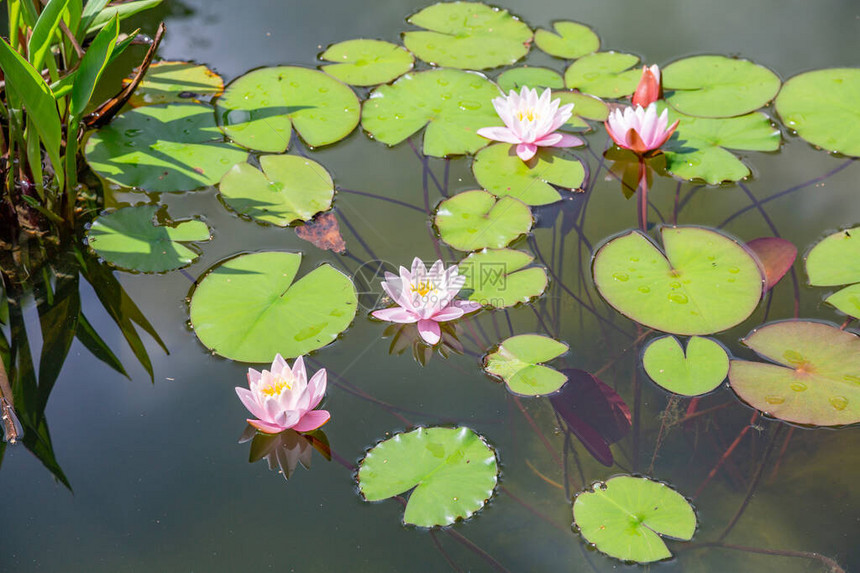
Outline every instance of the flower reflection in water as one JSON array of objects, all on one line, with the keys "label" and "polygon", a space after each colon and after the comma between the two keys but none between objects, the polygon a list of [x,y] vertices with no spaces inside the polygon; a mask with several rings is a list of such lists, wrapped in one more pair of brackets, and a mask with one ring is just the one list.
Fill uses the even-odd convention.
[{"label": "flower reflection in water", "polygon": [[331,451],[327,437],[322,430],[316,430],[312,432],[303,434],[290,429],[277,434],[270,434],[259,432],[249,424],[239,439],[239,443],[252,442],[248,462],[253,463],[265,458],[271,470],[276,470],[288,480],[300,463],[306,469],[310,469],[313,450],[315,449],[329,461],[331,460]]}]

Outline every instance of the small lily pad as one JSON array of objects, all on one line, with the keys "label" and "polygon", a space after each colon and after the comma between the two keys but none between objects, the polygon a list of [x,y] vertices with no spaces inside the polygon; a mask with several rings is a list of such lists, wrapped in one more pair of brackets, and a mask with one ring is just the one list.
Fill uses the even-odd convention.
[{"label": "small lily pad", "polygon": [[490,374],[504,380],[512,393],[527,396],[541,396],[558,391],[567,380],[567,376],[561,372],[541,364],[562,355],[569,350],[568,345],[550,338],[535,334],[513,336],[503,341],[495,351],[487,355],[484,360],[484,369]]},{"label": "small lily pad", "polygon": [[406,47],[419,58],[431,64],[444,67],[477,70],[487,69],[512,64],[527,54],[532,36],[532,29],[505,10],[474,2],[444,2],[432,5],[419,11],[408,19],[409,23],[425,29],[421,31],[410,31],[403,34],[403,41]]},{"label": "small lily pad", "polygon": [[860,338],[854,334],[824,323],[800,320],[792,320],[768,324],[753,331],[742,341],[759,355],[776,364],[732,360],[729,375],[731,387],[745,402],[771,416],[790,422],[820,426],[839,426],[860,422]]},{"label": "small lily pad", "polygon": [[396,145],[426,126],[423,149],[425,155],[440,157],[457,154],[473,153],[487,144],[487,140],[475,133],[479,128],[503,125],[492,104],[492,99],[499,96],[499,89],[482,75],[456,70],[432,70],[403,76],[391,85],[381,86],[371,93],[362,110],[362,126],[374,138],[389,145]]},{"label": "small lily pad", "polygon": [[570,103],[574,103],[573,115],[561,129],[566,130],[591,130],[591,126],[586,120],[599,122],[603,122],[608,118],[609,112],[608,106],[600,99],[594,96],[580,93],[576,91],[554,91],[552,95],[553,99],[559,99],[562,106]]},{"label": "small lily pad", "polygon": [[247,159],[248,155],[246,151],[226,141],[215,124],[212,108],[208,105],[189,103],[145,106],[133,109],[119,115],[108,125],[100,129],[87,140],[84,153],[91,168],[105,178],[120,185],[139,188],[148,192],[188,191],[216,184],[232,166]]},{"label": "small lily pad", "polygon": [[660,386],[673,393],[688,396],[698,396],[710,392],[718,387],[726,378],[729,368],[729,358],[724,348],[712,339],[694,336],[687,342],[686,353],[675,336],[665,336],[650,342],[643,354],[643,365],[649,377]]},{"label": "small lily pad", "polygon": [[292,66],[259,68],[235,79],[216,102],[216,113],[219,124],[230,139],[240,145],[257,151],[279,153],[288,149],[293,126],[307,144],[312,147],[327,145],[341,140],[351,133],[358,124],[360,113],[360,102],[350,88],[334,78],[320,71]]},{"label": "small lily pad", "polygon": [[574,190],[582,184],[585,176],[585,170],[580,160],[570,153],[558,148],[540,148],[533,159],[527,162],[522,161],[516,154],[516,146],[511,144],[497,143],[484,148],[476,154],[472,166],[474,176],[481,186],[497,196],[511,196],[528,205],[546,205],[560,200],[562,196],[556,188]]},{"label": "small lily pad", "polygon": [[725,330],[745,320],[755,309],[763,293],[764,276],[758,264],[745,247],[717,231],[698,227],[665,227],[660,229],[665,255],[640,231],[632,231],[611,240],[602,246],[594,256],[593,265],[594,280],[599,292],[616,310],[645,326],[669,333],[685,335],[703,335]]},{"label": "small lily pad", "polygon": [[860,68],[837,68],[812,71],[795,76],[786,82],[776,100],[776,109],[786,126],[812,144],[833,152],[838,152],[849,156],[860,157],[860,108],[856,105],[860,98]]},{"label": "small lily pad", "polygon": [[219,188],[224,201],[236,212],[260,221],[280,226],[286,226],[296,221],[309,221],[317,213],[328,210],[331,206],[334,190],[333,180],[325,168],[313,160],[291,155],[266,155],[259,158],[262,171],[247,163],[236,164],[222,179]]},{"label": "small lily pad", "polygon": [[597,34],[586,25],[570,21],[560,21],[552,23],[556,33],[543,29],[537,29],[534,40],[538,48],[548,54],[559,58],[570,59],[575,59],[597,51],[600,46],[600,40]]},{"label": "small lily pad", "polygon": [[421,428],[396,435],[370,449],[359,465],[358,477],[359,489],[366,501],[378,501],[402,494],[414,488],[409,498],[403,517],[403,523],[427,527],[450,525],[459,519],[466,519],[482,508],[493,494],[497,482],[498,466],[495,453],[483,438],[468,428]]},{"label": "small lily pad", "polygon": [[384,41],[365,39],[355,39],[331,45],[319,56],[323,60],[336,63],[322,66],[324,72],[347,84],[357,86],[371,86],[389,82],[412,69],[415,57],[401,46]]},{"label": "small lily pad", "polygon": [[520,236],[529,232],[533,223],[533,217],[528,207],[519,200],[509,197],[503,197],[497,200],[491,194],[481,190],[473,190],[460,193],[440,203],[437,209],[434,220],[443,241],[460,251],[471,251],[486,248],[503,248]]},{"label": "small lily pad", "polygon": [[811,249],[806,258],[806,267],[810,284],[814,286],[837,286],[855,283],[827,297],[825,301],[844,313],[856,318],[860,317],[860,281],[860,226],[832,234],[818,243]]},{"label": "small lily pad", "polygon": [[639,62],[639,58],[635,55],[610,51],[611,52],[599,52],[587,55],[577,60],[567,68],[564,78],[568,88],[576,88],[582,92],[603,98],[620,98],[634,93],[642,73],[638,68],[634,68]]},{"label": "small lily pad", "polygon": [[522,66],[506,70],[506,71],[499,75],[496,81],[500,89],[507,94],[511,89],[519,93],[522,87],[526,87],[542,91],[546,88],[558,89],[564,87],[564,81],[561,75],[554,70],[546,68]]},{"label": "small lily pad", "polygon": [[473,291],[467,299],[497,308],[509,307],[519,303],[524,303],[544,293],[548,281],[546,271],[539,267],[527,267],[535,258],[527,253],[511,249],[491,250],[486,249],[471,254],[458,264],[459,273],[467,278],[463,289]]},{"label": "small lily pad", "polygon": [[270,362],[278,353],[287,358],[294,358],[329,344],[352,323],[357,308],[357,295],[350,278],[327,264],[320,265],[294,283],[302,258],[300,253],[276,252],[260,252],[233,257],[214,266],[200,281],[193,294],[190,305],[190,318],[195,333],[203,344],[217,354],[236,361],[261,363]]},{"label": "small lily pad", "polygon": [[645,478],[621,475],[595,485],[591,491],[584,491],[578,494],[573,505],[574,521],[583,537],[600,551],[616,559],[646,563],[667,559],[673,556],[660,536],[687,541],[693,538],[697,522],[694,510],[685,498],[666,484]]},{"label": "small lily pad", "polygon": [[840,311],[854,318],[860,318],[860,284],[854,284],[843,289],[823,299],[828,303]]},{"label": "small lily pad", "polygon": [[776,96],[781,84],[779,77],[767,68],[746,60],[714,55],[687,57],[668,65],[662,71],[663,88],[668,92],[667,99],[671,106],[685,115],[711,118],[739,116],[754,111],[765,105]]},{"label": "small lily pad", "polygon": [[206,66],[183,61],[162,61],[151,64],[147,70],[143,80],[135,90],[129,101],[132,106],[136,106],[170,103],[207,101],[223,92],[224,83],[221,77]]},{"label": "small lily pad", "polygon": [[737,181],[750,175],[750,167],[727,149],[750,151],[774,151],[779,149],[781,138],[779,129],[774,126],[766,115],[756,112],[738,117],[712,119],[687,116],[670,109],[669,121],[681,120],[674,135],[664,146],[667,170],[677,176],[688,180],[701,179],[710,184],[717,184],[723,181]]},{"label": "small lily pad", "polygon": [[767,290],[773,288],[791,268],[796,258],[797,249],[790,241],[777,237],[763,237],[746,242],[747,246],[756,254],[765,272]]},{"label": "small lily pad", "polygon": [[209,227],[203,222],[195,220],[157,224],[155,218],[157,207],[152,205],[126,207],[107,214],[101,215],[94,220],[87,234],[89,246],[102,258],[115,266],[125,270],[153,273],[170,271],[189,265],[199,256],[199,252],[182,243],[205,241],[211,239]]}]

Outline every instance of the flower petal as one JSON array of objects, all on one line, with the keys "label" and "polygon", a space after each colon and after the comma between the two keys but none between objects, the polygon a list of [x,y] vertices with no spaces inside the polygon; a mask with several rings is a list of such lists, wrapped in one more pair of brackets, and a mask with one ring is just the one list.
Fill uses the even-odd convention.
[{"label": "flower petal", "polygon": [[459,307],[450,305],[440,310],[432,316],[432,320],[438,322],[444,322],[454,320],[459,318],[465,314],[465,311]]},{"label": "flower petal", "polygon": [[235,390],[240,400],[249,411],[253,415],[259,418],[264,417],[265,412],[258,402],[254,394],[247,389],[240,387],[236,387]]},{"label": "flower petal", "polygon": [[509,128],[505,127],[485,127],[477,130],[476,134],[491,140],[514,144],[521,142],[521,138]]},{"label": "flower petal", "polygon": [[246,419],[247,422],[258,430],[264,433],[271,434],[276,434],[281,432],[288,428],[286,428],[260,420],[252,419]]},{"label": "flower petal", "polygon": [[418,315],[413,311],[400,307],[392,307],[392,308],[376,310],[371,313],[375,318],[391,322],[402,323],[413,323],[418,321],[419,319]]},{"label": "flower petal", "polygon": [[434,345],[439,342],[441,335],[441,330],[437,322],[431,319],[423,319],[418,321],[417,325],[420,336],[429,344]]},{"label": "flower petal", "polygon": [[516,152],[520,159],[524,161],[529,161],[535,154],[537,150],[537,146],[532,143],[521,143],[517,145]]},{"label": "flower petal", "polygon": [[317,371],[308,383],[308,387],[307,391],[310,396],[310,404],[309,408],[315,408],[320,402],[325,393],[327,385],[327,373],[325,368],[322,368]]},{"label": "flower petal", "polygon": [[574,147],[584,145],[584,141],[578,137],[568,134],[560,134],[563,138],[552,146],[562,148],[569,147]]},{"label": "flower petal", "polygon": [[298,432],[308,432],[317,429],[330,420],[330,412],[323,410],[313,410],[306,413],[292,428],[294,430]]}]

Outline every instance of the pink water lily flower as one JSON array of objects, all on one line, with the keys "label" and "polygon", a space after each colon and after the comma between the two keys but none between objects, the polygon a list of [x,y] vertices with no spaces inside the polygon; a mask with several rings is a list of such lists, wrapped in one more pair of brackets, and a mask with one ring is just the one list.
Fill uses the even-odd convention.
[{"label": "pink water lily flower", "polygon": [[438,323],[457,319],[468,313],[480,309],[481,305],[476,302],[454,299],[465,283],[466,277],[459,274],[456,264],[446,270],[442,261],[438,259],[428,270],[418,257],[413,260],[411,271],[401,266],[399,276],[387,272],[382,287],[398,306],[374,311],[371,315],[382,320],[398,323],[416,323],[419,333],[423,340],[432,345],[438,343],[441,337],[441,330]]},{"label": "pink water lily flower", "polygon": [[538,147],[548,146],[553,147],[569,147],[582,145],[583,141],[576,136],[555,132],[572,117],[573,103],[560,106],[561,99],[551,100],[551,91],[548,87],[539,98],[536,90],[524,86],[519,95],[512,89],[508,96],[495,98],[492,102],[505,127],[485,127],[477,130],[478,134],[488,139],[517,145],[516,154],[524,161],[528,161],[536,154]]},{"label": "pink water lily flower", "polygon": [[327,381],[326,369],[322,368],[308,381],[305,366],[302,357],[296,358],[291,369],[279,353],[272,363],[271,370],[258,371],[250,367],[247,376],[250,389],[235,387],[236,392],[244,405],[257,419],[248,419],[247,422],[262,432],[273,434],[289,429],[299,432],[306,432],[314,430],[326,423],[330,417],[329,411],[313,409],[319,404],[325,393]]},{"label": "pink water lily flower", "polygon": [[643,72],[638,85],[632,98],[632,105],[646,108],[652,103],[663,97],[663,93],[661,73],[658,65],[655,64],[649,67],[643,66]]},{"label": "pink water lily flower", "polygon": [[668,127],[668,109],[664,109],[658,117],[656,103],[652,103],[646,108],[635,106],[612,110],[605,124],[608,133],[615,143],[640,155],[659,148],[669,139],[679,123],[677,119],[672,125]]}]

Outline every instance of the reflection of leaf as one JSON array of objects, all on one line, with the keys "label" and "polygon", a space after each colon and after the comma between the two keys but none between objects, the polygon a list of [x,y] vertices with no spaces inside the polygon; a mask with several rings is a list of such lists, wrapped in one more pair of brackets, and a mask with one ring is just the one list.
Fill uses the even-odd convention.
[{"label": "reflection of leaf", "polygon": [[123,365],[108,345],[95,330],[82,312],[78,318],[77,328],[75,334],[79,341],[97,358],[101,361],[127,378],[130,378]]},{"label": "reflection of leaf", "polygon": [[79,278],[76,272],[68,273],[61,272],[55,274],[54,285],[43,285],[53,291],[52,296],[40,297],[37,307],[43,341],[39,365],[39,409],[44,411],[49,396],[62,368],[74,338],[81,307],[79,291]]},{"label": "reflection of leaf", "polygon": [[340,232],[338,222],[336,216],[330,212],[319,214],[314,220],[312,220],[296,228],[296,233],[298,237],[310,242],[319,248],[325,250],[330,250],[336,253],[342,254],[346,252],[346,244]]}]

